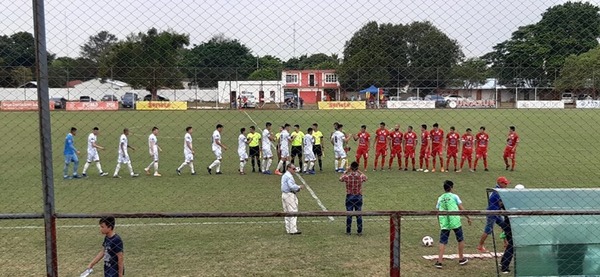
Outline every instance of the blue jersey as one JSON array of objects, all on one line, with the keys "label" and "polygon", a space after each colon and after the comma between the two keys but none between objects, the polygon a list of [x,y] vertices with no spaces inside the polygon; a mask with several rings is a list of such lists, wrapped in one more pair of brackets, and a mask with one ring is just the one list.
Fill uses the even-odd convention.
[{"label": "blue jersey", "polygon": [[104,264],[104,268],[105,276],[118,276],[118,258],[117,254],[123,251],[124,247],[123,242],[119,235],[116,234],[112,237],[105,237],[103,244],[104,252],[104,259],[103,257]]},{"label": "blue jersey", "polygon": [[64,146],[64,155],[74,155],[76,152],[74,145],[74,138],[72,134],[70,133],[69,132],[66,136]]},{"label": "blue jersey", "polygon": [[[488,206],[487,210],[501,210],[501,200],[499,195],[496,191],[492,191],[489,196],[488,202]],[[496,188],[500,188],[497,184]]]}]

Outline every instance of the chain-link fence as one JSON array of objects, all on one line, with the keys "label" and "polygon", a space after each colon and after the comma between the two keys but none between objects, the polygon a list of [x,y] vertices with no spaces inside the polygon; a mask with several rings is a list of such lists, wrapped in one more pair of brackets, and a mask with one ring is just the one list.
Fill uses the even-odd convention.
[{"label": "chain-link fence", "polygon": [[[493,187],[501,176],[528,189],[586,189],[600,186],[595,169],[599,148],[594,137],[599,131],[598,52],[600,9],[596,3],[553,1],[488,3],[484,1],[439,2],[373,1],[367,3],[315,1],[280,2],[173,1],[143,2],[38,1],[15,3],[0,0],[0,150],[0,238],[0,264],[7,275],[77,275],[96,260],[95,272],[102,272],[102,235],[98,235],[99,215],[117,215],[116,230],[124,242],[125,270],[129,276],[299,275],[307,276],[388,275],[395,267],[406,277],[439,274],[435,267],[440,223],[433,212],[445,180],[452,180],[467,210],[486,210],[489,203],[485,188]],[[501,197],[539,205],[535,207],[514,206],[516,210],[539,211],[538,216],[521,214],[511,219],[519,224],[514,234],[516,260],[507,269],[500,266],[501,258],[489,253],[505,252],[500,227],[483,246],[478,242],[487,223],[486,213],[473,213],[473,225],[463,224],[468,266],[454,266],[461,258],[452,256],[442,261],[442,271],[451,276],[493,276],[505,270],[521,275],[599,275],[597,242],[592,235],[598,207],[593,200],[567,190],[560,205],[545,192],[525,198]],[[355,159],[368,179],[360,189],[348,188],[339,178]],[[357,211],[358,194],[364,214],[364,235],[357,236],[356,224],[346,236],[345,209]],[[296,226],[277,212],[334,211],[331,215],[298,218]],[[398,238],[400,259],[389,262],[395,246],[388,236]],[[291,163],[297,168],[291,180],[280,177]],[[396,214],[403,221],[397,237],[392,223]],[[456,254],[453,234],[446,255]],[[376,211],[423,211],[420,215]],[[548,230],[562,229],[573,236],[561,236]],[[428,235],[436,248],[423,247]],[[542,216],[544,210],[565,216]],[[544,257],[543,267],[532,262]],[[588,213],[567,215],[563,210]]]}]

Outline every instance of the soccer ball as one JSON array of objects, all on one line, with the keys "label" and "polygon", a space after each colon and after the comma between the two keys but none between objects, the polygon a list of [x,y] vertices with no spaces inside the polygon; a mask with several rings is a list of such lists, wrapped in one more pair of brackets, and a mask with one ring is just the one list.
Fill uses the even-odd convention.
[{"label": "soccer ball", "polygon": [[422,238],[422,242],[423,246],[429,247],[433,246],[434,241],[432,237],[430,236],[426,236]]}]

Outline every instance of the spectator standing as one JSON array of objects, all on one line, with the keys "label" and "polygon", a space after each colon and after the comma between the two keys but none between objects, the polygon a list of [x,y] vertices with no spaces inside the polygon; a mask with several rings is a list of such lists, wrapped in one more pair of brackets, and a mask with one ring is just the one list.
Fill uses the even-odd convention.
[{"label": "spectator standing", "polygon": [[[284,212],[298,212],[298,199],[296,194],[304,187],[301,185],[297,185],[293,177],[293,173],[297,170],[293,163],[289,163],[286,167],[286,173],[282,177],[281,181],[282,201],[283,208]],[[285,224],[286,232],[291,235],[298,235],[302,233],[297,228],[297,217],[293,216],[285,216]]]},{"label": "spectator standing", "polygon": [[[353,161],[350,166],[350,171],[346,170],[343,175],[339,178],[340,182],[345,182],[346,186],[346,199],[345,201],[346,211],[362,211],[363,200],[362,191],[362,187],[363,183],[367,181],[367,176],[358,170],[359,166],[359,162]],[[363,226],[362,216],[357,216],[357,235],[362,236]],[[347,216],[346,223],[346,234],[351,235],[352,216]]]}]

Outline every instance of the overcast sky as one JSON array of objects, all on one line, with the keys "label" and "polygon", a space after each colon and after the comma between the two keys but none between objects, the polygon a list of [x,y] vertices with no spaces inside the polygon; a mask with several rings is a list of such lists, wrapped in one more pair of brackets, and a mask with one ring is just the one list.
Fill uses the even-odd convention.
[{"label": "overcast sky", "polygon": [[[566,2],[561,0],[464,0],[460,1],[428,0],[373,0],[361,1],[301,0],[287,1],[265,0],[261,1],[233,0],[198,1],[194,0],[45,0],[46,13],[47,49],[59,56],[78,57],[81,45],[91,36],[105,29],[121,39],[133,32],[144,32],[152,27],[162,30],[170,29],[190,35],[191,44],[200,44],[215,35],[221,33],[228,37],[237,39],[250,48],[255,55],[274,55],[285,60],[295,56],[322,52],[328,54],[337,53],[341,56],[345,42],[350,39],[354,32],[370,20],[385,23],[404,24],[416,21],[430,21],[452,38],[458,41],[467,57],[479,56],[492,50],[494,45],[508,38],[520,26],[537,22],[546,8]],[[0,33],[7,34],[22,31],[33,32],[32,1],[0,0]],[[587,1],[599,6],[600,0]]]}]

